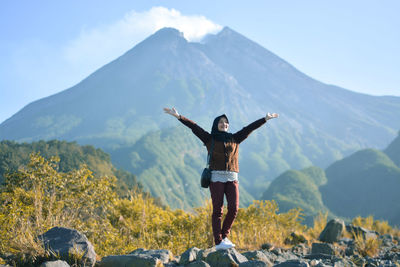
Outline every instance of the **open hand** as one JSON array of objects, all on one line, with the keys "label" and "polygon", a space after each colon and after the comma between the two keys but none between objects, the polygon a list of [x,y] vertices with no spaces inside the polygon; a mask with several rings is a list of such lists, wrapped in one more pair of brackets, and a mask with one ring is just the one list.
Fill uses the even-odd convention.
[{"label": "open hand", "polygon": [[274,118],[278,118],[279,116],[279,114],[275,113],[267,113],[266,117],[265,117],[267,121]]},{"label": "open hand", "polygon": [[175,108],[174,107],[171,109],[167,108],[163,108],[164,112],[173,116],[177,118],[179,118],[179,114]]}]

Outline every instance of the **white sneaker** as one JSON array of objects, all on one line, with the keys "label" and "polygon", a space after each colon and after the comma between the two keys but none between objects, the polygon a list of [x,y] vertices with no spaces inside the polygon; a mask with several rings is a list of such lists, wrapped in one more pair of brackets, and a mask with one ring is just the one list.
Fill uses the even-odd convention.
[{"label": "white sneaker", "polygon": [[223,240],[222,242],[221,240],[221,243],[215,246],[216,250],[228,249],[234,247],[234,245],[233,244],[229,244],[227,243]]},{"label": "white sneaker", "polygon": [[235,246],[226,236],[222,241],[226,243],[227,244],[229,244],[233,246],[231,247],[235,247]]}]

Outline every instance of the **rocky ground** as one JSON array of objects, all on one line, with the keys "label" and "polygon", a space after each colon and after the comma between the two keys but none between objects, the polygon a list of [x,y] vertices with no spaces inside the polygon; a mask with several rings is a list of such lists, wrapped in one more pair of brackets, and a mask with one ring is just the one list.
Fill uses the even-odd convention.
[{"label": "rocky ground", "polygon": [[[103,257],[100,261],[96,261],[96,254],[93,247],[84,235],[75,230],[57,227],[50,230],[40,237],[46,247],[57,253],[59,260],[42,262],[36,266],[47,267],[88,266],[108,267],[129,266],[147,267],[154,266],[176,267],[180,266],[184,267],[205,266],[237,266],[242,267],[246,266],[303,267],[309,267],[313,266],[320,267],[328,266],[341,267],[379,267],[400,267],[400,238],[389,235],[381,235],[363,228],[350,225],[345,226],[341,220],[331,220],[321,234],[318,241],[309,245],[306,239],[293,233],[287,242],[292,242],[292,248],[286,249],[275,247],[271,244],[264,244],[260,250],[250,251],[240,253],[234,248],[216,251],[215,248],[201,249],[194,247],[187,250],[181,255],[175,256],[168,250],[152,250],[138,249],[126,255],[114,255]],[[360,238],[374,240],[380,244],[375,256],[369,257],[357,248],[355,238],[342,238],[342,234],[345,228],[349,232],[353,233]],[[71,258],[71,248],[85,252],[79,256],[79,260]],[[3,256],[4,260],[11,263],[13,255]]]}]

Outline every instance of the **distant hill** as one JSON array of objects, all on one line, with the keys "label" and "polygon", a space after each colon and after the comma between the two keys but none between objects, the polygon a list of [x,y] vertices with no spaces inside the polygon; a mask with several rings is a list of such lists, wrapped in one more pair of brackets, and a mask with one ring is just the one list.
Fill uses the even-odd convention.
[{"label": "distant hill", "polygon": [[383,152],[375,149],[366,149],[358,151],[349,156],[330,165],[325,171],[314,166],[300,171],[292,170],[286,171],[275,179],[264,193],[262,199],[273,199],[277,201],[282,211],[286,211],[292,208],[299,207],[303,209],[308,223],[311,218],[319,212],[328,212],[332,215],[340,216],[344,218],[353,218],[357,216],[365,217],[373,215],[375,219],[385,220],[394,225],[400,226],[400,169],[393,161],[388,154],[397,159],[397,155],[400,155],[399,135]]},{"label": "distant hill", "polygon": [[386,155],[388,155],[393,162],[399,167],[400,167],[400,130],[398,134],[398,135],[389,145],[384,151]]},{"label": "distant hill", "polygon": [[[184,127],[173,118],[163,113],[161,108],[174,106],[182,113],[209,131],[214,118],[223,113],[227,114],[231,122],[230,127],[233,132],[270,112],[280,113],[280,119],[269,122],[256,131],[241,145],[240,164],[240,184],[249,194],[249,198],[259,198],[265,190],[269,181],[288,169],[301,169],[311,165],[324,167],[360,149],[369,147],[380,149],[386,146],[395,136],[400,122],[400,97],[380,97],[361,94],[314,80],[268,50],[226,26],[219,34],[209,36],[200,43],[189,43],[178,30],[163,28],[118,58],[104,66],[76,85],[59,93],[31,103],[0,125],[0,140],[14,140],[20,142],[57,139],[92,145],[101,148],[112,156],[112,161],[115,166],[138,174],[138,180],[148,189],[156,192],[174,207],[186,208],[200,205],[201,198],[190,190],[182,190],[181,186],[186,183],[197,187],[201,170],[205,163],[205,150],[201,143],[196,141],[194,136],[182,138],[183,148],[193,144],[192,150],[187,152],[187,159],[198,159],[165,165],[176,157],[170,154],[176,150],[177,142],[171,138],[156,139],[157,146],[145,146],[139,142],[153,139],[157,135],[166,136]],[[138,162],[137,158],[144,159],[148,153],[157,155],[157,162]],[[172,189],[171,194],[155,188],[154,177],[158,177],[165,190]],[[159,153],[160,146],[169,153]]]},{"label": "distant hill", "polygon": [[30,143],[17,143],[13,141],[0,141],[0,184],[4,183],[4,173],[16,171],[21,166],[29,163],[29,155],[34,152],[38,152],[47,159],[55,155],[60,158],[58,166],[58,170],[62,172],[66,172],[80,168],[84,163],[91,170],[96,177],[105,176],[113,176],[117,177],[118,192],[122,195],[133,189],[142,192],[142,186],[133,174],[123,170],[115,168],[111,163],[110,156],[101,150],[89,145],[81,146],[74,142],[52,140],[50,141],[41,141]]},{"label": "distant hill", "polygon": [[275,179],[264,193],[262,197],[263,200],[273,200],[277,201],[281,212],[286,212],[291,209],[299,207],[302,209],[305,215],[305,221],[307,224],[311,224],[314,217],[320,212],[326,213],[328,210],[323,203],[319,187],[327,182],[324,170],[317,167],[310,167],[300,171],[294,170],[286,171]]},{"label": "distant hill", "polygon": [[367,149],[359,151],[344,159],[336,162],[326,169],[326,174],[328,181],[325,185],[320,188],[325,205],[338,215],[346,217],[353,217],[359,215],[364,217],[372,215],[377,219],[383,219],[388,221],[392,224],[400,225],[400,170],[384,152],[372,149]]}]

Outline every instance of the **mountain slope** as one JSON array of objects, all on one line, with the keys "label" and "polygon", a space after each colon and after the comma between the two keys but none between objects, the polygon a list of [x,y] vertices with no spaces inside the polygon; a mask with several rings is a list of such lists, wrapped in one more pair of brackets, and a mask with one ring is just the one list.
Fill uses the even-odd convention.
[{"label": "mountain slope", "polygon": [[86,165],[93,173],[94,177],[109,176],[113,176],[117,177],[118,193],[126,195],[129,190],[134,190],[142,191],[142,186],[137,180],[135,176],[128,172],[114,167],[111,162],[110,156],[101,150],[89,145],[81,146],[74,142],[69,142],[53,140],[47,142],[43,141],[19,144],[11,141],[0,141],[0,186],[4,181],[5,173],[17,171],[20,166],[28,164],[30,160],[29,155],[32,153],[38,153],[45,158],[48,159],[55,156],[59,158],[58,169],[61,172],[67,172],[81,168],[82,165]]},{"label": "mountain slope", "polygon": [[325,185],[320,188],[325,205],[338,215],[346,217],[353,217],[359,215],[365,217],[373,214],[376,219],[383,219],[388,221],[392,224],[400,225],[400,196],[399,192],[400,184],[400,169],[390,159],[384,152],[372,149],[366,149],[357,152],[348,157],[333,164],[326,169],[326,174],[328,181]]},{"label": "mountain slope", "polygon": [[286,171],[275,179],[264,193],[262,197],[263,200],[276,200],[279,206],[281,212],[285,212],[291,209],[299,207],[302,209],[305,215],[305,221],[307,224],[311,224],[314,217],[320,212],[326,212],[328,211],[322,200],[321,194],[319,191],[319,186],[327,182],[324,171],[317,167],[310,167],[300,171],[292,170]]},{"label": "mountain slope", "polygon": [[[115,60],[104,66],[75,86],[52,96],[33,102],[0,125],[0,139],[27,141],[61,139],[100,147],[112,155],[114,165],[130,170],[138,170],[138,179],[148,188],[152,187],[151,176],[170,177],[161,162],[168,162],[168,154],[161,154],[160,164],[147,168],[145,163],[140,171],[134,166],[135,162],[131,160],[119,160],[130,154],[157,153],[156,148],[145,148],[139,143],[160,131],[161,135],[171,127],[185,127],[163,113],[161,108],[175,105],[182,114],[194,120],[206,130],[210,130],[212,119],[225,112],[230,120],[232,133],[269,112],[277,112],[281,115],[279,119],[270,122],[256,131],[241,145],[240,166],[241,171],[240,178],[241,184],[254,198],[258,198],[266,188],[267,182],[289,168],[300,169],[312,165],[324,167],[334,161],[365,147],[382,148],[392,140],[400,123],[400,97],[379,97],[364,95],[319,82],[307,76],[274,54],[227,27],[215,36],[210,36],[202,43],[188,43],[176,29],[165,28],[157,32]],[[205,162],[205,155],[200,164],[190,161],[183,166],[173,165],[175,178],[165,178],[175,191],[165,200],[179,204],[177,197],[194,206],[200,204],[198,198],[192,198],[189,192],[181,192],[177,186],[188,179],[196,181]],[[174,151],[175,142],[163,141],[158,145],[167,146],[166,150]],[[196,137],[185,138],[187,145]],[[201,144],[197,144],[196,152],[201,150]],[[192,159],[200,156],[191,153]]]}]

